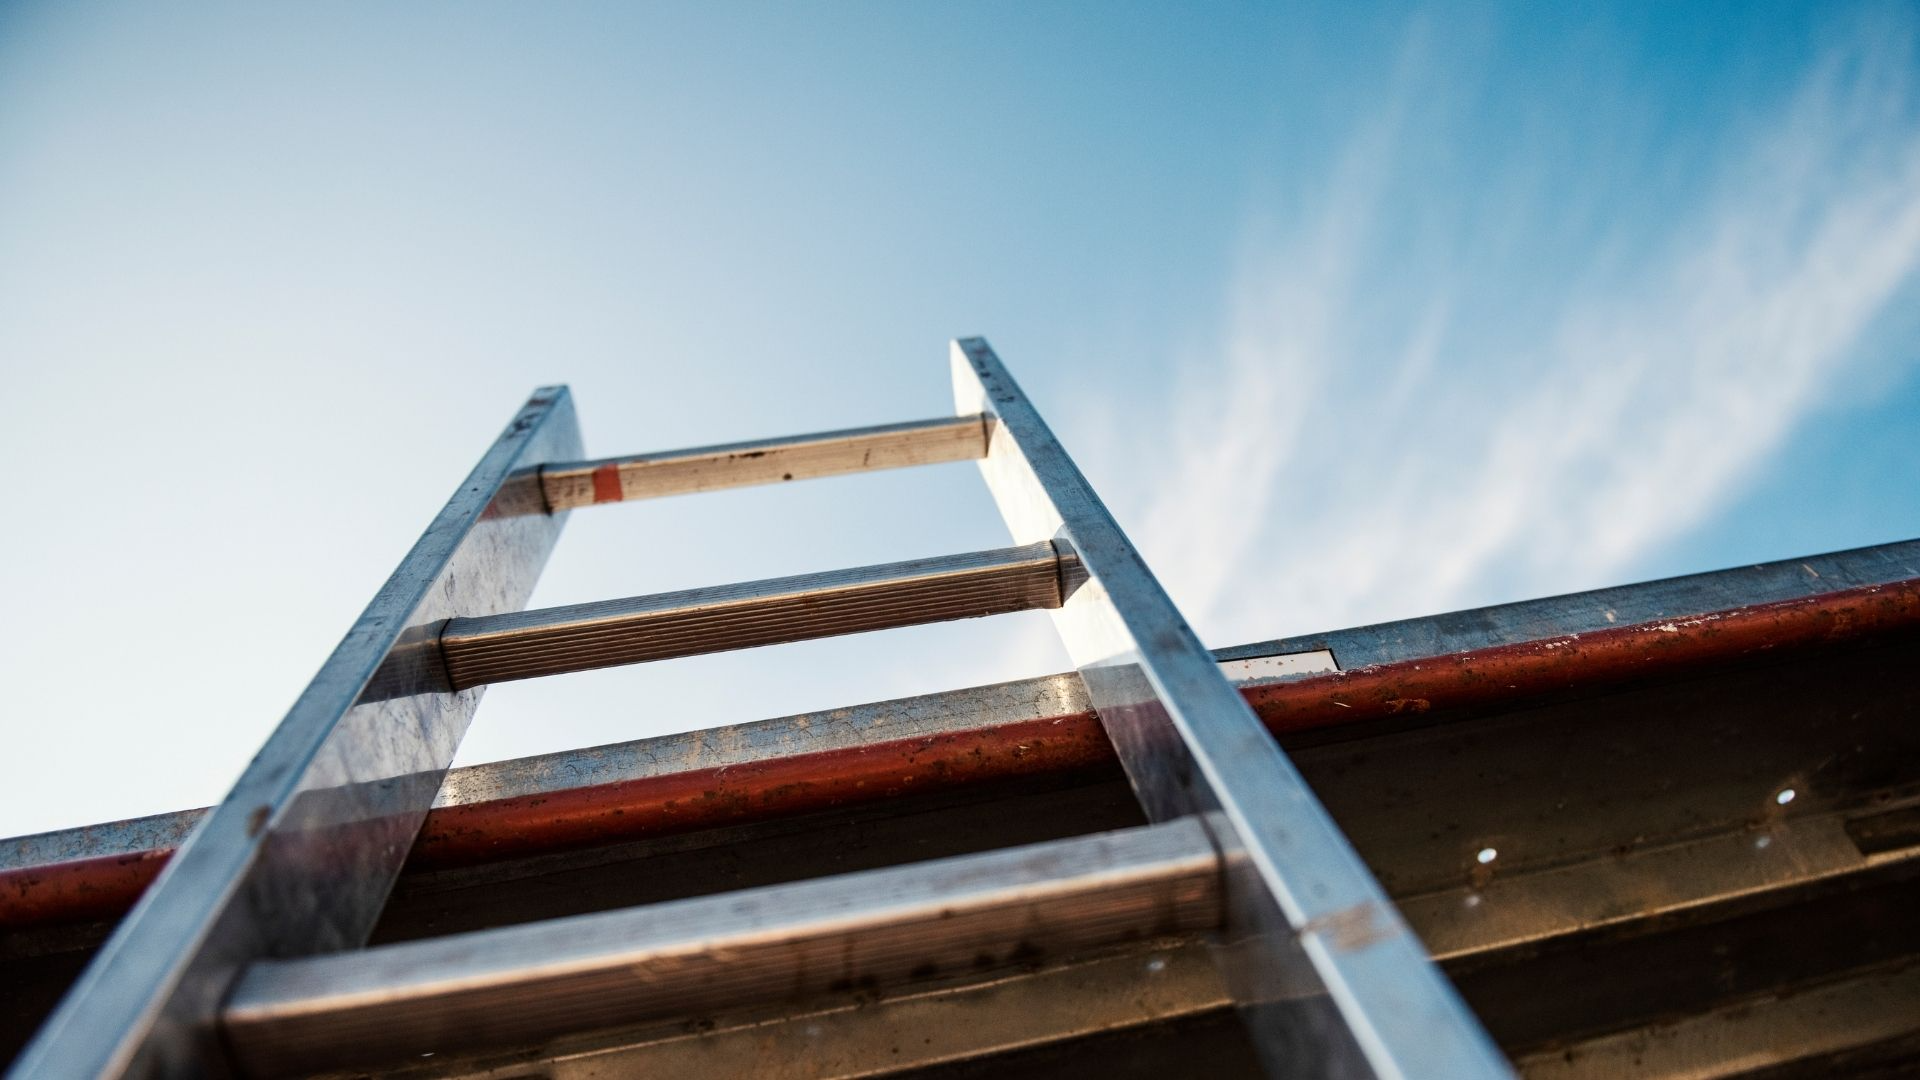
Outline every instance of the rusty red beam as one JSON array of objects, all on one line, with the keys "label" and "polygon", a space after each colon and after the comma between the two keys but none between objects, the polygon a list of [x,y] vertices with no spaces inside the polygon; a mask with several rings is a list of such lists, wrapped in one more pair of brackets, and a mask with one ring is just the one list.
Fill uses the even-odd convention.
[{"label": "rusty red beam", "polygon": [[906,794],[955,789],[1000,779],[1092,769],[1114,761],[1112,749],[1092,712],[1083,712],[968,731],[892,741],[535,795],[436,808],[423,828],[408,865],[417,869],[476,864],[503,858],[751,822],[895,798]]},{"label": "rusty red beam", "polygon": [[1602,689],[1623,683],[1675,676],[1695,667],[1714,666],[1853,643],[1920,627],[1920,579],[1911,579],[1688,616],[1379,665],[1246,689],[1246,696],[1272,732],[1280,736],[1354,720],[1447,710],[1518,706],[1545,695]]},{"label": "rusty red beam", "polygon": [[116,919],[130,909],[172,857],[175,848],[169,847],[119,855],[96,857],[0,871],[0,930],[50,923],[69,923]]},{"label": "rusty red beam", "polygon": [[[1114,758],[1096,715],[1076,712],[969,729],[436,808],[429,814],[408,865],[414,869],[454,867],[879,802],[907,794],[959,789],[992,781],[1109,768]],[[1783,657],[1920,628],[1920,578],[1667,620],[1391,663],[1249,687],[1242,691],[1271,731],[1280,737],[1415,714],[1512,708],[1557,695],[1589,692],[1767,656]],[[0,928],[113,918],[128,909],[165,863],[170,848],[0,871]]]}]

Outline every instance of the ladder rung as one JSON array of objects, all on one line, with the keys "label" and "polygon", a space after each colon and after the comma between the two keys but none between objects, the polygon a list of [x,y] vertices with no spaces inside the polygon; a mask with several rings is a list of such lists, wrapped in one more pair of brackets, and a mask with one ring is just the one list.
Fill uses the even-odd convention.
[{"label": "ladder rung", "polygon": [[1030,545],[813,574],[449,621],[441,636],[442,653],[453,689],[555,674],[898,627],[1059,606],[1063,598],[1059,556],[1049,541]]},{"label": "ladder rung", "polygon": [[1210,930],[1221,922],[1218,857],[1197,820],[1184,820],[948,859],[311,958],[257,962],[242,976],[223,1013],[224,1032],[245,1073],[269,1075],[531,1043],[564,1034],[775,999],[891,984],[1021,964],[1142,938]]},{"label": "ladder rung", "polygon": [[983,458],[986,452],[990,423],[982,414],[917,421],[548,466],[540,474],[549,509],[558,511],[599,504],[900,467]]}]

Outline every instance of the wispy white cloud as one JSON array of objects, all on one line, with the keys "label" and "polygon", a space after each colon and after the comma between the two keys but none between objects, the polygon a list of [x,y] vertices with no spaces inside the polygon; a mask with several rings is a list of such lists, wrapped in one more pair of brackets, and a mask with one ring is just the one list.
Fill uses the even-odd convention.
[{"label": "wispy white cloud", "polygon": [[[1407,150],[1408,116],[1433,89],[1410,77],[1375,121],[1360,127],[1293,229],[1263,230],[1266,249],[1248,259],[1219,361],[1184,370],[1181,416],[1148,485],[1126,515],[1149,559],[1207,639],[1218,644],[1459,607],[1493,596],[1600,584],[1721,509],[1853,360],[1863,335],[1920,267],[1920,160],[1910,27],[1885,28],[1829,50],[1779,112],[1736,134],[1693,204],[1662,206],[1657,239],[1613,274],[1524,283],[1539,316],[1489,330],[1487,296],[1515,282],[1436,272],[1409,288],[1393,205],[1421,166]],[[1474,219],[1466,196],[1427,204],[1418,223],[1457,239],[1507,223]]]}]

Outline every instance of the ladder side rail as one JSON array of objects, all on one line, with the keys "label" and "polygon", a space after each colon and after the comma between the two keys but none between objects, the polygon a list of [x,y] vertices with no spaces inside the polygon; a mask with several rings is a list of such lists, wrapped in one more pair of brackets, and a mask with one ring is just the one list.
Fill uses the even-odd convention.
[{"label": "ladder side rail", "polygon": [[536,390],[402,561],[220,804],[207,816],[107,942],[11,1070],[17,1079],[217,1075],[223,1068],[213,1031],[219,1003],[243,965],[263,957],[300,955],[364,945],[482,693],[450,690],[438,654],[440,624],[454,615],[503,611],[524,606],[564,522],[565,513],[550,513],[538,481],[539,465],[582,456],[577,421],[565,386]]},{"label": "ladder side rail", "polygon": [[1016,543],[1060,541],[1086,578],[1051,615],[1148,817],[1155,822],[1199,814],[1221,851],[1229,925],[1218,956],[1254,1042],[1274,1075],[1497,1077],[1512,1075],[1509,1064],[1436,966],[1313,792],[1217,666],[1073,462],[983,338],[969,338],[951,346],[957,413],[995,416],[990,448],[980,467]]}]

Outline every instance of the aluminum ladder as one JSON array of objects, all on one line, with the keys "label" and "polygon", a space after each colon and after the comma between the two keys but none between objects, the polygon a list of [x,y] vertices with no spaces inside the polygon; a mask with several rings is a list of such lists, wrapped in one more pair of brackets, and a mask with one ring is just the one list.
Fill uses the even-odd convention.
[{"label": "aluminum ladder", "polygon": [[[654,1008],[693,1007],[749,980],[893,977],[1044,936],[1050,949],[1074,950],[1153,931],[1211,930],[1214,955],[1263,1064],[1272,1075],[1498,1077],[1511,1070],[1281,750],[1233,688],[988,344],[975,337],[951,343],[956,415],[941,419],[585,462],[568,390],[543,387],[521,409],[398,567],[236,783],[113,934],[13,1068],[17,1078],[295,1074],[327,1046],[369,1052],[423,1033],[477,1030],[528,1041]],[[1151,824],[1140,828],[678,902],[363,949],[487,683],[1025,609],[1048,609]],[[522,610],[569,511],[606,502],[975,458],[1016,545],[998,550],[533,611]]]}]

